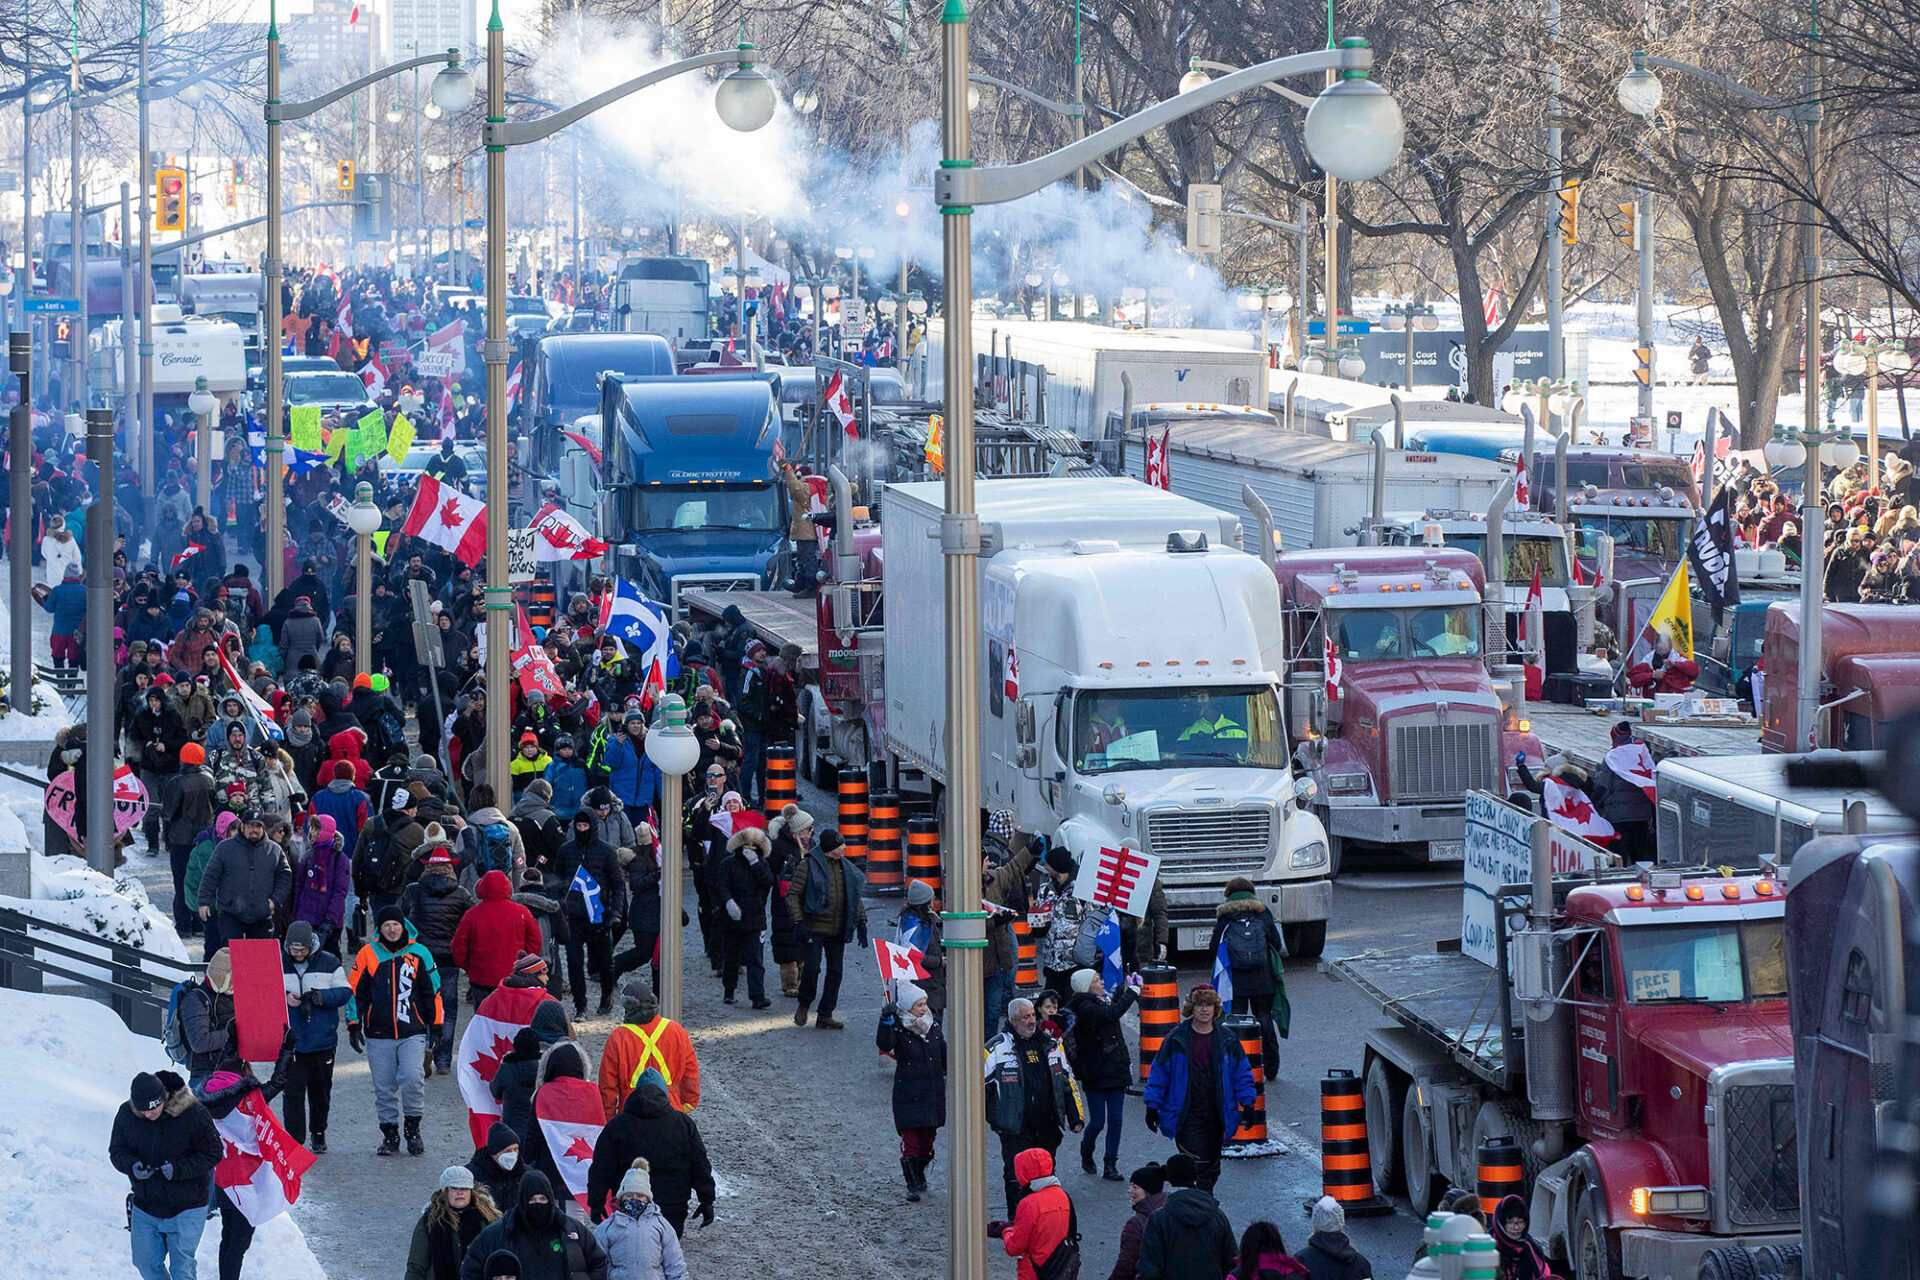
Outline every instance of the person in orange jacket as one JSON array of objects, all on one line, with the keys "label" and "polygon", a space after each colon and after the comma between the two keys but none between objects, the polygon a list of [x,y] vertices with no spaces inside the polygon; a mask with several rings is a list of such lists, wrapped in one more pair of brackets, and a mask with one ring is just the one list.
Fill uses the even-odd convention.
[{"label": "person in orange jacket", "polygon": [[1039,1267],[1047,1265],[1059,1248],[1078,1249],[1078,1232],[1072,1200],[1054,1175],[1053,1156],[1043,1148],[1033,1148],[1017,1153],[1014,1160],[1015,1175],[1026,1190],[1011,1222],[997,1221],[989,1224],[989,1235],[1001,1238],[1007,1255],[1018,1259],[1018,1280],[1037,1280]]},{"label": "person in orange jacket", "polygon": [[651,1066],[666,1080],[669,1103],[682,1112],[694,1111],[700,1099],[698,1058],[685,1027],[660,1015],[658,1000],[646,978],[636,974],[625,980],[619,990],[625,1019],[609,1036],[604,1046],[599,1069],[598,1086],[605,1114],[610,1122],[621,1110],[640,1075]]}]

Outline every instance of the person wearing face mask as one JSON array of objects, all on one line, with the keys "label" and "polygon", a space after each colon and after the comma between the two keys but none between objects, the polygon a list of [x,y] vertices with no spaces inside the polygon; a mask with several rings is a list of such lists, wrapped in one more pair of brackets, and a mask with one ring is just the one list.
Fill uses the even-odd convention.
[{"label": "person wearing face mask", "polygon": [[935,1138],[945,1119],[947,1046],[929,1005],[926,991],[904,981],[882,1014],[876,1035],[877,1049],[895,1058],[892,1104],[895,1125],[901,1141],[901,1163],[908,1201],[918,1202],[927,1189],[926,1170],[935,1157]]},{"label": "person wearing face mask", "polygon": [[487,1189],[478,1185],[472,1172],[464,1166],[449,1166],[440,1176],[438,1187],[413,1230],[404,1280],[457,1280],[466,1254],[478,1235],[500,1216]]},{"label": "person wearing face mask", "polygon": [[[607,1255],[590,1230],[566,1215],[556,1203],[556,1194],[547,1176],[534,1169],[523,1176],[513,1209],[481,1231],[467,1251],[460,1270],[460,1280],[492,1280],[503,1275],[516,1275],[527,1280],[609,1280]],[[517,1270],[503,1271],[497,1253],[508,1254],[507,1266],[517,1262]]]},{"label": "person wearing face mask", "polygon": [[489,1127],[485,1141],[466,1166],[480,1187],[484,1187],[494,1205],[511,1205],[517,1201],[519,1184],[524,1174],[520,1161],[520,1143],[517,1133],[504,1121],[496,1121]]},{"label": "person wearing face mask", "polygon": [[619,865],[616,850],[597,835],[598,821],[592,810],[580,809],[572,818],[569,837],[559,848],[560,874],[564,887],[563,911],[567,928],[565,945],[569,980],[576,1018],[587,1015],[589,975],[598,977],[601,988],[598,1016],[606,1016],[611,1010],[614,982],[611,953],[611,925],[625,914],[626,882]]},{"label": "person wearing face mask", "polygon": [[678,1236],[653,1200],[650,1167],[645,1158],[637,1158],[623,1177],[618,1190],[616,1210],[595,1228],[595,1235],[609,1257],[608,1280],[686,1280],[688,1272]]}]

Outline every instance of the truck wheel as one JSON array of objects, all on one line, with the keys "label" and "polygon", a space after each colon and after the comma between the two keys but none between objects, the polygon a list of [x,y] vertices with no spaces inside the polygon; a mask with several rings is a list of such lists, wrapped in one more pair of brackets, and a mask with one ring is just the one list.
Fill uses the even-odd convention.
[{"label": "truck wheel", "polygon": [[1376,1192],[1384,1196],[1395,1194],[1402,1189],[1399,1120],[1408,1086],[1406,1078],[1383,1059],[1376,1056],[1368,1064],[1363,1083],[1364,1116],[1372,1178]]},{"label": "truck wheel", "polygon": [[[1582,1194],[1578,1204],[1569,1247],[1569,1253],[1575,1280],[1622,1280],[1621,1250],[1618,1235],[1604,1226],[1598,1187],[1589,1186]],[[1703,1266],[1699,1280],[1706,1280],[1706,1273]]]},{"label": "truck wheel", "polygon": [[1802,1247],[1798,1244],[1761,1247],[1755,1254],[1755,1267],[1761,1275],[1781,1277],[1785,1280],[1803,1280]]},{"label": "truck wheel", "polygon": [[1761,1274],[1757,1266],[1754,1254],[1739,1246],[1725,1246],[1708,1250],[1703,1254],[1696,1274],[1697,1280],[1756,1280]]},{"label": "truck wheel", "polygon": [[1401,1117],[1401,1155],[1408,1197],[1415,1216],[1423,1218],[1431,1211],[1448,1185],[1447,1179],[1438,1171],[1434,1158],[1426,1113],[1415,1090],[1407,1089],[1404,1093]]},{"label": "truck wheel", "polygon": [[[1344,851],[1344,838],[1328,833],[1329,879],[1337,879],[1341,874]],[[1324,824],[1329,815],[1323,810],[1321,815]]]},{"label": "truck wheel", "polygon": [[1290,958],[1309,960],[1318,959],[1323,952],[1326,939],[1327,921],[1319,920],[1282,925],[1283,938]]}]

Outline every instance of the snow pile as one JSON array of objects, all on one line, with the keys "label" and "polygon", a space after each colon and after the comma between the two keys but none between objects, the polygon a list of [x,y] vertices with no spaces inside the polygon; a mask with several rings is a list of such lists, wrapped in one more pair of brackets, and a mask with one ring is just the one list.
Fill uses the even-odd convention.
[{"label": "snow pile", "polygon": [[[59,732],[72,722],[64,697],[51,685],[37,679],[33,684],[32,709],[8,710],[0,714],[0,742],[53,742]],[[5,692],[7,681],[0,677],[0,694]]]},{"label": "snow pile", "polygon": [[[9,1269],[44,1280],[87,1280],[132,1274],[125,1205],[130,1183],[108,1162],[108,1144],[115,1112],[126,1102],[129,1081],[139,1070],[163,1070],[168,1064],[158,1041],[133,1036],[104,1005],[76,998],[0,990],[0,1020],[12,1033],[0,1039],[0,1076],[11,1084],[12,1105],[0,1109],[0,1151],[7,1153],[7,1211],[0,1223],[0,1255],[8,1259]],[[283,1215],[258,1230],[247,1258],[247,1273],[287,1280],[324,1280],[324,1273],[291,1215]],[[196,1255],[201,1275],[216,1276],[220,1221],[210,1220]]]},{"label": "snow pile", "polygon": [[[0,904],[38,919],[181,962],[190,958],[170,918],[152,904],[144,885],[127,875],[112,879],[88,867],[83,859],[66,853],[49,856],[31,854],[33,897],[28,900],[0,896]],[[0,805],[0,848],[17,848],[26,845],[26,832],[14,811]]]}]

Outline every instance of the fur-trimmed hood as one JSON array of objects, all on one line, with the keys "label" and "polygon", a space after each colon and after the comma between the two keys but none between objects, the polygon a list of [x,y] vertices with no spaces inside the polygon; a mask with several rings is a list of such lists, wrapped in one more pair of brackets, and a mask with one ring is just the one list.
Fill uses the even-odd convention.
[{"label": "fur-trimmed hood", "polygon": [[746,847],[752,846],[762,857],[771,857],[771,840],[765,831],[749,827],[735,832],[729,839],[726,847],[729,853],[735,853]]},{"label": "fur-trimmed hood", "polygon": [[1249,914],[1266,911],[1266,907],[1254,894],[1242,892],[1230,897],[1216,907],[1216,917],[1223,919],[1242,914]]}]

